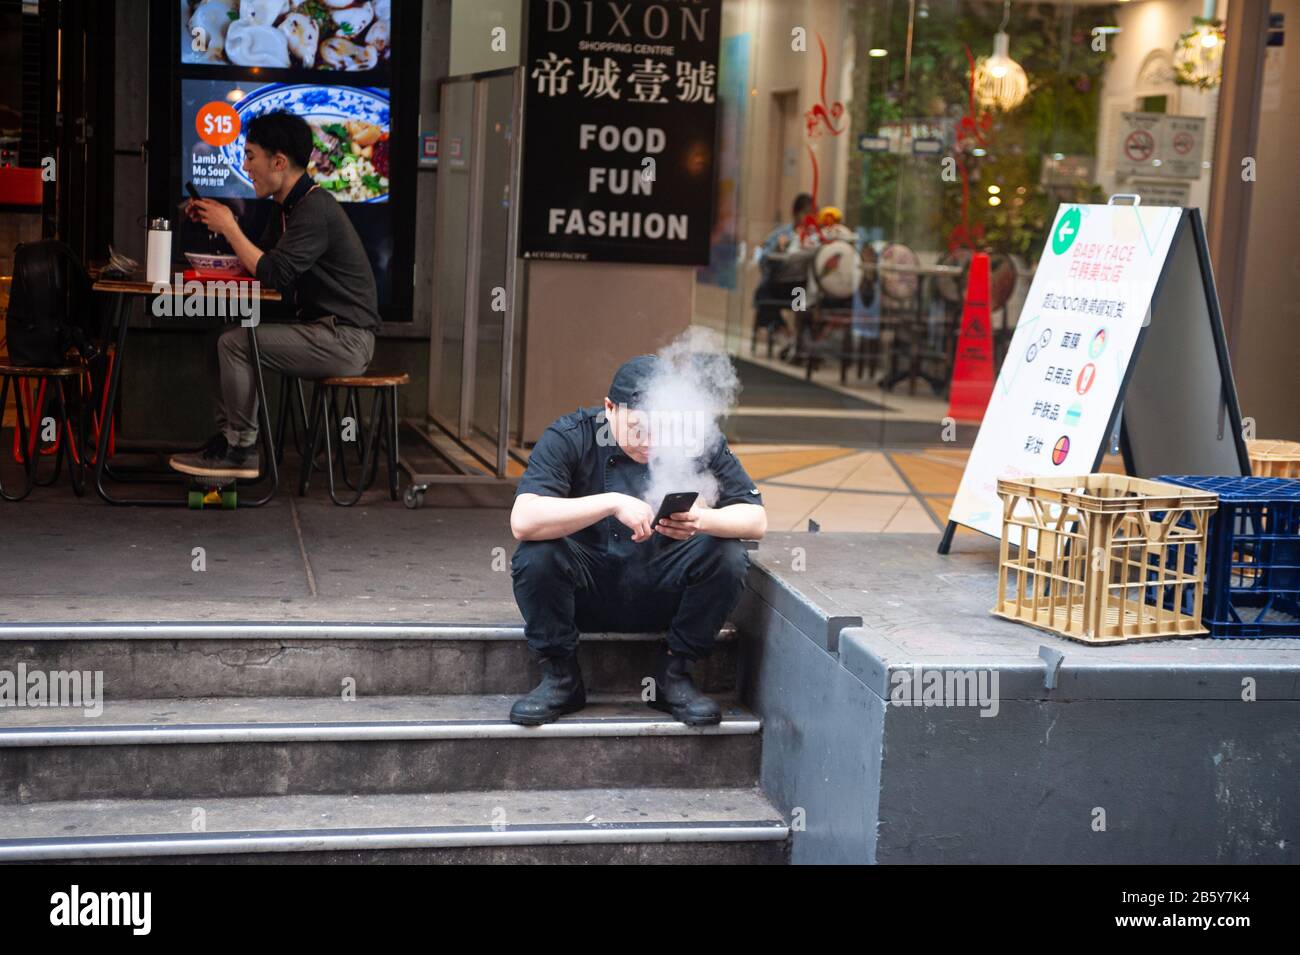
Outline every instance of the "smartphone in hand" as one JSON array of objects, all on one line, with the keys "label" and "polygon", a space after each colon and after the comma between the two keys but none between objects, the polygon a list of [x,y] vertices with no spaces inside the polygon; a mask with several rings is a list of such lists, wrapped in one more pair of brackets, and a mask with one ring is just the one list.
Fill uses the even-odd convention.
[{"label": "smartphone in hand", "polygon": [[185,183],[184,189],[190,197],[190,201],[185,206],[185,213],[192,221],[199,222],[198,211],[194,202],[203,199],[191,179]]},{"label": "smartphone in hand", "polygon": [[698,497],[698,492],[679,492],[666,495],[652,524],[652,528],[657,527],[660,521],[666,518],[670,518],[672,514],[689,511]]}]

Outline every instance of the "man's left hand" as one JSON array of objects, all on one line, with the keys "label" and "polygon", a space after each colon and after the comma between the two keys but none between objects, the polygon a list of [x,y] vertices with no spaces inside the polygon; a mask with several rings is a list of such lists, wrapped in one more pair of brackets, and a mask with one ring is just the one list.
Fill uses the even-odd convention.
[{"label": "man's left hand", "polygon": [[708,507],[699,505],[698,501],[689,511],[674,513],[656,524],[654,530],[659,533],[676,540],[684,540],[694,536],[698,533],[707,533],[707,516]]},{"label": "man's left hand", "polygon": [[232,212],[229,207],[218,201],[210,199],[191,200],[188,211],[191,217],[203,222],[211,232],[226,236],[230,230],[237,227],[236,221]]}]

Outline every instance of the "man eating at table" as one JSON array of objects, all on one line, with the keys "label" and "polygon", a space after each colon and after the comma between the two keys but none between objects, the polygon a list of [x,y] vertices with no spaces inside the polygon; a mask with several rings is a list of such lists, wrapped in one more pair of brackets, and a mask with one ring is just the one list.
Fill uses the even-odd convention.
[{"label": "man eating at table", "polygon": [[[297,322],[261,325],[256,332],[263,367],[304,379],[363,374],[372,358],[379,319],[375,279],[363,245],[342,207],[329,192],[316,186],[307,170],[313,146],[312,130],[305,120],[282,111],[259,115],[246,125],[244,166],[258,198],[272,198],[278,204],[259,243],[245,236],[229,207],[215,199],[194,199],[186,206],[189,216],[225,238],[245,269],[265,287],[296,297]],[[218,432],[197,452],[172,456],[170,464],[176,471],[212,477],[257,478],[258,396],[246,328],[236,326],[223,333],[216,344],[220,381],[216,415]]]}]

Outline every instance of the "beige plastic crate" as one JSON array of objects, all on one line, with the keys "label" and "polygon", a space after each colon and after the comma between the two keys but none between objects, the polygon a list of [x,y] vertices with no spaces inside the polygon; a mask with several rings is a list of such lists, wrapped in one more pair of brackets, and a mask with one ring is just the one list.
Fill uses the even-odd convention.
[{"label": "beige plastic crate", "polygon": [[1253,476],[1265,477],[1300,478],[1300,443],[1282,440],[1257,440],[1247,441],[1247,448]]},{"label": "beige plastic crate", "polygon": [[1219,504],[1216,495],[1155,481],[1112,474],[1092,474],[1083,476],[1029,478],[997,482],[1004,513],[995,614],[1089,644],[1110,644],[1206,634],[1200,623],[1208,520]]}]

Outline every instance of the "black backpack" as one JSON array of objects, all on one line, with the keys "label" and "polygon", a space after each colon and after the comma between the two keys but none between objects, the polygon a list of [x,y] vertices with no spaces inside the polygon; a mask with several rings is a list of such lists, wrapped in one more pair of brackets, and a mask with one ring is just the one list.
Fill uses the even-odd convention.
[{"label": "black backpack", "polygon": [[6,325],[9,360],[14,365],[51,367],[64,364],[69,349],[75,349],[86,359],[94,356],[87,332],[93,320],[89,277],[71,248],[56,239],[18,244],[14,253],[13,275]]}]

